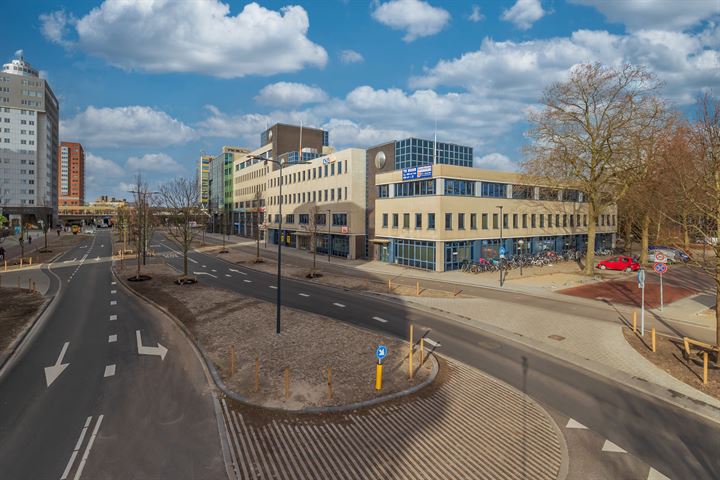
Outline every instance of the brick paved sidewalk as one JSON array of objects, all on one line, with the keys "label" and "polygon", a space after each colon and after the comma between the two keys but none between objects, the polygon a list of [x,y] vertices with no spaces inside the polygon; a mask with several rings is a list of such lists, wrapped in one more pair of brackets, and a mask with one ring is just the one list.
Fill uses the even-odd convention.
[{"label": "brick paved sidewalk", "polygon": [[406,400],[378,406],[367,410],[340,415],[268,415],[243,406],[232,407],[223,401],[224,418],[230,434],[231,455],[238,478],[324,479],[345,479],[390,478],[398,480],[451,478],[456,479],[518,479],[548,480],[558,478],[565,453],[557,425],[545,410],[520,391],[463,364],[450,362],[444,367],[446,376],[434,390]]}]

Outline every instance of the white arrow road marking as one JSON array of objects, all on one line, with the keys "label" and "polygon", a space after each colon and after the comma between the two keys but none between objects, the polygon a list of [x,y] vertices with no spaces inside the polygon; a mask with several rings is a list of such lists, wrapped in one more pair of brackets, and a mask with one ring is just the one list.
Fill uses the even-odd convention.
[{"label": "white arrow road marking", "polygon": [[62,362],[64,355],[65,355],[69,345],[69,342],[65,342],[62,348],[59,356],[55,364],[51,366],[44,369],[45,373],[46,381],[46,386],[49,387],[69,365],[69,363],[63,364]]},{"label": "white arrow road marking", "polygon": [[387,320],[377,316],[374,316],[373,319],[382,323],[386,323],[389,321]]},{"label": "white arrow road marking", "polygon": [[140,355],[156,355],[161,357],[163,361],[168,351],[168,349],[163,346],[159,343],[157,347],[150,347],[142,345],[141,336],[140,330],[136,330],[136,334],[138,353]]},{"label": "white arrow road marking", "polygon": [[305,293],[300,293],[297,295],[304,297],[310,297],[310,295]]},{"label": "white arrow road marking", "polygon": [[612,442],[608,440],[606,440],[602,448],[602,451],[614,453],[627,453],[626,451],[617,445]]},{"label": "white arrow road marking", "polygon": [[217,276],[207,272],[195,272],[194,270],[193,274],[198,275],[206,275],[210,276],[214,278],[217,278]]},{"label": "white arrow road marking", "polygon": [[74,477],[74,480],[79,480],[81,476],[86,462],[93,445],[99,429],[101,423],[105,415],[99,415],[98,419],[96,423],[89,441],[87,445],[77,471]]},{"label": "white arrow road marking", "polygon": [[110,305],[112,306],[117,305],[117,301],[112,300],[114,301],[110,301]]},{"label": "white arrow road marking", "polygon": [[586,429],[588,428],[575,420],[571,418],[570,418],[566,426],[566,428],[571,429]]},{"label": "white arrow road marking", "polygon": [[109,320],[112,321],[117,320],[117,315],[110,315]]},{"label": "white arrow road marking", "polygon": [[92,416],[87,417],[87,418],[79,438],[68,462],[61,478],[61,480],[66,480],[73,465],[88,429],[92,419]]},{"label": "white arrow road marking", "polygon": [[653,468],[650,468],[649,474],[648,475],[647,480],[670,480],[670,478],[664,475]]},{"label": "white arrow road marking", "polygon": [[333,303],[333,305],[338,307],[341,308],[345,308],[345,305],[340,303]]},{"label": "white arrow road marking", "polygon": [[229,271],[243,275],[247,275],[246,273],[235,269],[229,269]]},{"label": "white arrow road marking", "polygon": [[429,338],[425,338],[424,342],[435,348],[441,347],[441,344]]},{"label": "white arrow road marking", "polygon": [[108,339],[108,343],[112,343],[117,342],[117,335],[115,334],[111,335],[109,335]]},{"label": "white arrow road marking", "polygon": [[104,377],[114,376],[115,375],[116,365],[114,364],[110,364],[112,365],[107,365],[105,368]]}]

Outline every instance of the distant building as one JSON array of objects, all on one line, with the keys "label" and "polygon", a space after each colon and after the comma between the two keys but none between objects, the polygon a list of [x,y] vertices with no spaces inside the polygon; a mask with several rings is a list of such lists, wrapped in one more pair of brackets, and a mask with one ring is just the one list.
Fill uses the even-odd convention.
[{"label": "distant building", "polygon": [[85,185],[84,181],[85,173],[85,160],[84,149],[80,143],[70,142],[61,142],[59,154],[59,171],[58,180],[59,206],[79,206],[85,204]]},{"label": "distant building", "polygon": [[208,209],[209,193],[208,180],[209,182],[209,166],[212,156],[204,154],[200,156],[198,167],[198,179],[199,185],[198,185],[201,207],[204,211]]},{"label": "distant building", "polygon": [[21,220],[32,223],[47,222],[53,224],[57,217],[58,197],[58,164],[59,140],[58,136],[59,114],[59,104],[47,81],[39,77],[38,71],[26,62],[20,50],[16,59],[4,65],[0,77],[0,171],[3,182],[0,186],[0,208],[13,224],[19,224]]},{"label": "distant building", "polygon": [[214,157],[209,157],[208,163],[207,192],[207,209],[210,214],[213,231],[219,233],[224,232],[229,234],[232,230],[233,169],[235,159],[247,154],[251,151],[242,147],[224,146],[221,153]]}]

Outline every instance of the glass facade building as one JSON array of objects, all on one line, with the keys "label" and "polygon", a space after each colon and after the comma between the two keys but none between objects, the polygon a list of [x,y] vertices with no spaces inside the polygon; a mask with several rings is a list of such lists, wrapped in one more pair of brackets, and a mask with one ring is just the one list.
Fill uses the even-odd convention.
[{"label": "glass facade building", "polygon": [[399,169],[436,164],[443,164],[472,167],[473,161],[473,149],[472,147],[415,138],[409,138],[395,142],[395,168]]}]

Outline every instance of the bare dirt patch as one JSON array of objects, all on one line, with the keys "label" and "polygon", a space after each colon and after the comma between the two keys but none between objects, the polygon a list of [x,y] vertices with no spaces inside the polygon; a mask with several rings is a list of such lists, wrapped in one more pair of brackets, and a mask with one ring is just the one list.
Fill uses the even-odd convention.
[{"label": "bare dirt patch", "polygon": [[648,360],[677,379],[711,396],[720,399],[720,366],[709,360],[708,381],[706,385],[702,383],[703,375],[703,359],[701,354],[694,350],[688,361],[685,361],[682,354],[684,349],[682,340],[660,336],[656,336],[656,353],[651,352],[651,338],[648,330],[644,339],[629,328],[623,328],[624,335],[629,344]]},{"label": "bare dirt patch", "polygon": [[[216,366],[228,388],[259,405],[295,410],[311,407],[338,406],[372,399],[407,389],[425,380],[432,370],[432,362],[427,360],[419,367],[419,352],[415,354],[413,380],[408,375],[408,344],[395,338],[353,326],[324,316],[311,314],[288,308],[282,308],[283,332],[279,337],[275,333],[275,305],[226,290],[207,287],[201,283],[181,286],[174,283],[176,272],[166,265],[154,264],[146,267],[143,272],[153,276],[150,281],[129,285],[135,290],[168,309],[187,326]],[[384,362],[383,388],[379,393],[375,391],[375,349],[379,344],[387,345],[389,353]],[[236,371],[230,375],[230,346],[236,347]],[[256,359],[260,366],[260,389],[255,392],[255,377]],[[285,397],[285,369],[289,371],[289,398]],[[332,399],[328,387],[328,369],[332,369]],[[120,277],[125,278],[128,272],[120,271]]]},{"label": "bare dirt patch", "polygon": [[[641,303],[641,291],[634,280],[620,280],[618,281],[610,281],[591,284],[561,290],[557,293],[585,298],[599,300],[606,300],[612,303],[618,304],[629,305],[640,307]],[[698,290],[670,285],[666,283],[664,287],[664,304],[667,305],[676,301],[698,293]],[[645,288],[645,302],[646,308],[657,308],[660,304],[660,299],[659,288]]]},{"label": "bare dirt patch", "polygon": [[28,327],[47,300],[41,294],[24,289],[10,288],[0,288],[0,357],[3,357],[10,352],[7,351],[12,344],[22,333]]}]

